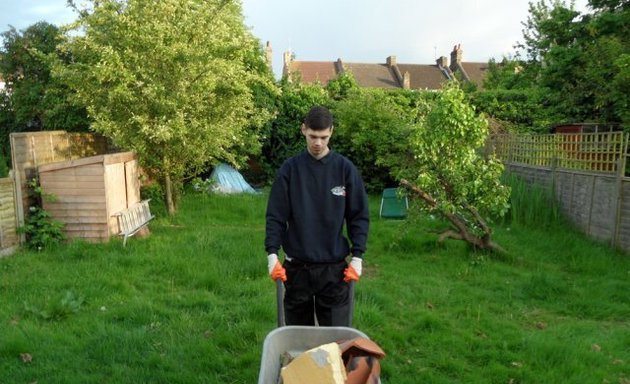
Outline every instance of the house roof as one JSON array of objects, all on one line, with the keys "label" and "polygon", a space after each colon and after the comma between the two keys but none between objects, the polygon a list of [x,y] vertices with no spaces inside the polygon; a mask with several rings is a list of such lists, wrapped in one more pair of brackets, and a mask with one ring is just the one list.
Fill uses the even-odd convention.
[{"label": "house roof", "polygon": [[488,63],[474,62],[461,62],[460,64],[464,69],[468,76],[471,81],[479,85],[483,85],[483,81],[486,76],[489,67]]},{"label": "house roof", "polygon": [[482,85],[488,69],[488,63],[470,62],[461,62],[462,52],[460,45],[456,45],[451,53],[452,62],[449,67],[447,58],[443,56],[438,59],[436,64],[397,64],[395,55],[388,57],[385,63],[352,63],[342,62],[341,58],[336,61],[298,61],[293,59],[290,52],[285,52],[285,59],[283,75],[300,73],[302,82],[311,83],[318,81],[325,86],[329,80],[336,78],[344,71],[351,72],[359,86],[369,88],[403,88],[436,90],[441,89],[444,82],[452,78],[455,72],[462,72],[460,78]]},{"label": "house roof", "polygon": [[343,63],[344,70],[352,73],[359,86],[369,88],[399,88],[401,87],[391,69],[385,64],[350,63]]},{"label": "house roof", "polygon": [[[294,73],[298,72],[301,73],[301,80],[305,83],[314,83],[318,81],[324,85],[330,80],[335,78],[339,75],[335,69],[335,62],[313,61],[291,61],[289,67],[289,72]],[[287,68],[285,65],[285,75]]]},{"label": "house roof", "polygon": [[448,80],[445,74],[439,69],[437,65],[404,64],[403,64],[398,64],[399,69],[402,74],[409,73],[410,81],[410,89],[441,89],[444,82]]}]

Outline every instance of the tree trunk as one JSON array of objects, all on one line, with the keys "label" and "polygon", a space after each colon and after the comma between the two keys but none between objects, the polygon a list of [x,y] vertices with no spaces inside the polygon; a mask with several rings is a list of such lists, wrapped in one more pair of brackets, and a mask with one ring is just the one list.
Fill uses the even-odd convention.
[{"label": "tree trunk", "polygon": [[170,175],[167,173],[164,178],[165,196],[165,201],[167,209],[169,215],[174,215],[176,211],[176,208],[173,197],[173,184]]},{"label": "tree trunk", "polygon": [[[485,221],[479,214],[475,208],[468,205],[464,207],[474,216],[477,226],[482,228],[483,236],[479,237],[470,232],[465,222],[460,216],[450,212],[441,211],[439,212],[449,220],[456,230],[447,230],[440,234],[439,239],[440,242],[448,238],[459,240],[464,240],[474,247],[480,249],[487,249],[500,254],[506,254],[506,251],[497,244],[491,241],[491,230]],[[432,208],[437,208],[437,203],[433,197],[413,184],[406,180],[402,179],[399,183],[425,202]]]}]

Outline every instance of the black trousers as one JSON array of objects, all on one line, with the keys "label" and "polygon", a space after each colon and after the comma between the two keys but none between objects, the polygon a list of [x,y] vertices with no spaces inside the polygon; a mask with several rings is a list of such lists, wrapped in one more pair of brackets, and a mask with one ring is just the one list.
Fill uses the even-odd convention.
[{"label": "black trousers", "polygon": [[286,270],[287,278],[285,285],[284,307],[286,325],[315,325],[315,317],[319,326],[349,326],[351,311],[349,293],[349,284],[344,281],[344,269],[348,266],[345,260],[337,263],[311,264],[285,260],[283,265]]}]

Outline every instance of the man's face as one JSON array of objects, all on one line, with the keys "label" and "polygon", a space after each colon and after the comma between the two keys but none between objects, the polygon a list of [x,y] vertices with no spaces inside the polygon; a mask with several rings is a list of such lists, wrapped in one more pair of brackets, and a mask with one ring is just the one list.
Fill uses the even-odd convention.
[{"label": "man's face", "polygon": [[322,157],[328,153],[328,143],[333,131],[332,127],[321,130],[314,130],[307,127],[303,124],[301,128],[302,134],[306,137],[307,148],[308,152],[314,157],[318,159]]}]

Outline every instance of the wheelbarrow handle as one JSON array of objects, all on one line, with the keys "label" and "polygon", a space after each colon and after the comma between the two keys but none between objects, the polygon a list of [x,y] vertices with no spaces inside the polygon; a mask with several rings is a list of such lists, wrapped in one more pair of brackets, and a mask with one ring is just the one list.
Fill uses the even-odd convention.
[{"label": "wheelbarrow handle", "polygon": [[276,287],[277,310],[278,323],[278,327],[281,327],[285,325],[284,304],[283,306],[284,292],[284,287],[283,283],[281,279],[275,279]]},{"label": "wheelbarrow handle", "polygon": [[349,314],[348,327],[352,327],[353,318],[354,306],[354,296],[355,280],[354,282],[353,280],[349,282]]}]

